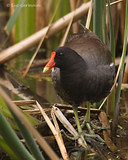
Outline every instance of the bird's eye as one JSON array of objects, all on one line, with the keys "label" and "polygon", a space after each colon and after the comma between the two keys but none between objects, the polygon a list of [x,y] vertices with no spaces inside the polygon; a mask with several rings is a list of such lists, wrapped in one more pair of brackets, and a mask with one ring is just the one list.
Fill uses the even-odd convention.
[{"label": "bird's eye", "polygon": [[61,51],[59,55],[62,56],[63,54]]}]

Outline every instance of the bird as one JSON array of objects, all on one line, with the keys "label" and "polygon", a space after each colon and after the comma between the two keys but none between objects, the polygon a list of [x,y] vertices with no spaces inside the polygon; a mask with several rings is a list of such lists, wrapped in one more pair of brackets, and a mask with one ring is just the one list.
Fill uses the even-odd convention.
[{"label": "bird", "polygon": [[50,69],[52,69],[51,73],[52,77],[53,85],[58,95],[66,102],[72,105],[73,107],[74,112],[78,129],[79,132],[83,131],[82,130],[79,125],[80,125],[78,117],[78,114],[77,107],[86,101],[93,103],[101,100],[107,96],[109,94],[112,87],[114,81],[115,71],[115,66],[112,59],[112,56],[107,46],[100,40],[98,36],[86,28],[84,28],[84,32],[78,33],[76,33],[70,36],[66,44],[53,50],[49,61],[46,65],[43,70],[43,72],[45,72]]}]

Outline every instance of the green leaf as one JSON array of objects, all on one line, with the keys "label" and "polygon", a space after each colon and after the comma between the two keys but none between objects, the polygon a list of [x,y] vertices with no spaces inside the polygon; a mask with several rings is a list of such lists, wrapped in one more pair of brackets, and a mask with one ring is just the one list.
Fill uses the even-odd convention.
[{"label": "green leaf", "polygon": [[19,128],[23,136],[26,141],[28,147],[35,158],[35,159],[40,160],[44,160],[44,158],[41,153],[37,144],[34,139],[32,135],[27,129],[21,122],[16,115],[12,113]]},{"label": "green leaf", "polygon": [[109,17],[109,24],[110,38],[110,50],[112,54],[113,60],[114,62],[115,60],[115,47],[114,34],[112,20],[111,12],[110,5],[110,0],[106,0],[108,1],[108,9],[109,13],[108,11]]},{"label": "green leaf", "polygon": [[13,26],[15,23],[20,12],[25,1],[26,0],[19,0],[19,2],[16,6],[16,8],[14,12],[10,18],[9,19],[5,27],[5,30],[8,35],[9,35],[11,31]]},{"label": "green leaf", "polygon": [[[0,111],[3,115],[9,119],[9,122],[13,128],[14,129],[18,129],[15,123],[13,123],[13,117],[11,113],[8,108],[8,107],[2,98],[0,96]],[[27,118],[32,125],[36,125],[40,122],[38,120],[31,116],[26,113],[25,113],[21,110],[26,118]]]},{"label": "green leaf", "polygon": [[[115,61],[115,47],[114,34],[112,20],[111,11],[110,4],[110,0],[107,0],[108,4],[108,10],[109,20],[109,24],[110,38],[110,50],[112,55],[113,61],[114,63]],[[113,116],[114,115],[115,105],[115,90],[114,88],[111,94],[108,98],[107,103],[107,109],[110,116]]]},{"label": "green leaf", "polygon": [[15,158],[15,160],[19,160],[19,159],[14,152],[7,144],[4,139],[0,136],[0,147],[9,157],[10,155],[10,158],[14,160]]},{"label": "green leaf", "polygon": [[8,145],[15,153],[19,159],[24,160],[34,160],[34,158],[32,156],[24,146],[19,139],[11,127],[6,119],[0,111],[0,133],[1,135]]},{"label": "green leaf", "polygon": [[117,90],[116,97],[116,103],[119,103],[120,99],[121,90],[121,86],[123,77],[124,69],[125,59],[127,46],[128,32],[128,1],[126,1],[126,12],[125,16],[126,14],[125,19],[125,24],[124,39],[123,48],[121,62],[121,67],[119,77]]}]

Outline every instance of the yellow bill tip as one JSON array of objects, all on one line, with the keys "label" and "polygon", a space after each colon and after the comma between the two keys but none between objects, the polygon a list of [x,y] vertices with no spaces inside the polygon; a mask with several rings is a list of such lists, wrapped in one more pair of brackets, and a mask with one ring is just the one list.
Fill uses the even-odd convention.
[{"label": "yellow bill tip", "polygon": [[49,67],[44,67],[43,72],[44,73],[48,71],[49,69]]}]

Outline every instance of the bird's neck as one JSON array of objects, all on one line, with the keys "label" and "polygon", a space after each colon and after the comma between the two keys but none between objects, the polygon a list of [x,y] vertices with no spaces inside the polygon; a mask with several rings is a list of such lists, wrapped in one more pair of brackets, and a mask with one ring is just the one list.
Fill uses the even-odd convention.
[{"label": "bird's neck", "polygon": [[61,71],[64,72],[68,72],[73,73],[71,72],[75,73],[84,72],[87,70],[87,66],[85,61],[81,58],[81,59],[76,60],[69,63],[63,68],[61,68]]}]

